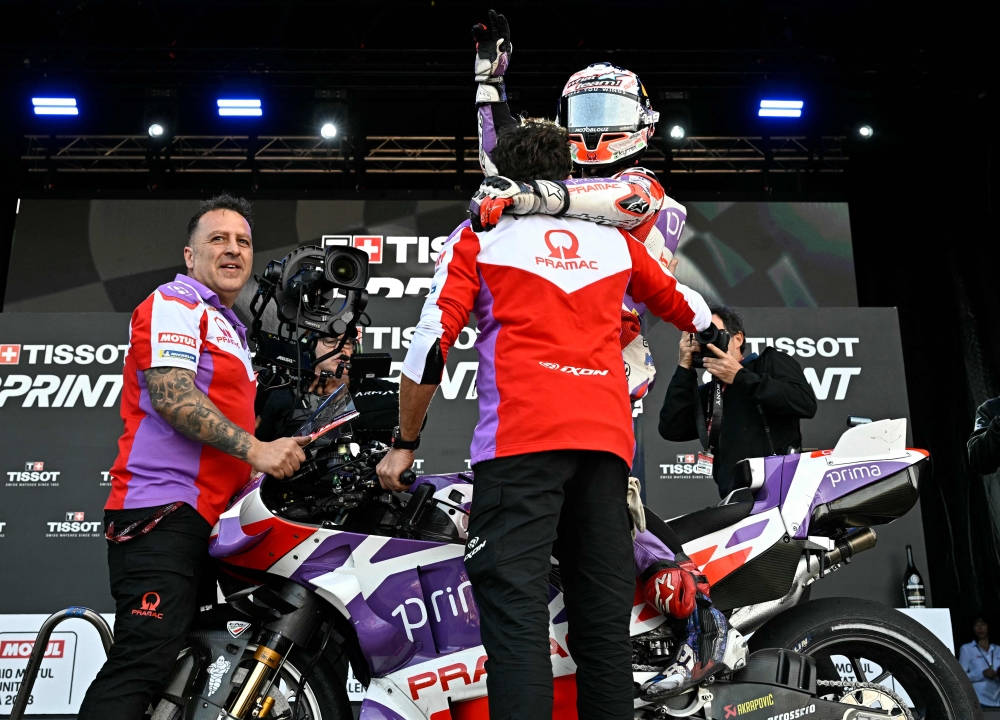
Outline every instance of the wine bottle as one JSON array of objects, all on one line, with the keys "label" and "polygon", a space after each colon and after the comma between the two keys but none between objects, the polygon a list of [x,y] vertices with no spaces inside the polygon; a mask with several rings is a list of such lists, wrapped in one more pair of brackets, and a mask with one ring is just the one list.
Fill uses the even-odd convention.
[{"label": "wine bottle", "polygon": [[906,608],[926,608],[924,585],[923,580],[913,561],[912,546],[906,545],[907,557],[907,566],[902,584],[903,588],[904,600]]}]

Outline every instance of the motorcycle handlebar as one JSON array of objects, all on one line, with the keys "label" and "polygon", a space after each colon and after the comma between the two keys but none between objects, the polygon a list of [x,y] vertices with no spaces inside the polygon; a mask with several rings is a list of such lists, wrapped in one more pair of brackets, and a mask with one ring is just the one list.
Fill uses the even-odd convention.
[{"label": "motorcycle handlebar", "polygon": [[400,483],[406,486],[411,486],[416,479],[416,474],[411,468],[401,473],[399,480]]}]

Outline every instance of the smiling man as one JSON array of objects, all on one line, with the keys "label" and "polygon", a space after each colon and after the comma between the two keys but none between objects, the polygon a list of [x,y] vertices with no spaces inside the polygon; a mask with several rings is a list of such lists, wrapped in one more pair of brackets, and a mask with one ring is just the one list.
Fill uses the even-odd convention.
[{"label": "smiling man", "polygon": [[121,413],[125,426],[112,472],[112,491],[104,509],[111,588],[116,603],[115,644],[82,703],[79,719],[139,720],[172,666],[199,605],[215,602],[215,588],[207,551],[210,531],[233,494],[247,481],[252,468],[280,478],[293,474],[305,458],[300,439],[283,438],[263,443],[253,437],[256,381],[246,340],[246,330],[231,308],[252,271],[252,208],[246,200],[222,194],[204,202],[189,223],[184,258],[188,272],[157,288],[133,313],[123,375]]}]

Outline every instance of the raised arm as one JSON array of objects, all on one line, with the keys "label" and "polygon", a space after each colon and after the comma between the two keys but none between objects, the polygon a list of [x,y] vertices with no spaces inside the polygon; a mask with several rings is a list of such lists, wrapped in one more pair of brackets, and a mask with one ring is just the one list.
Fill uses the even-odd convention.
[{"label": "raised arm", "polygon": [[489,10],[490,28],[478,22],[472,30],[477,46],[475,69],[475,79],[478,84],[476,96],[480,166],[485,176],[495,176],[497,172],[492,157],[498,135],[504,127],[515,124],[506,102],[504,77],[512,52],[509,27],[505,17]]}]

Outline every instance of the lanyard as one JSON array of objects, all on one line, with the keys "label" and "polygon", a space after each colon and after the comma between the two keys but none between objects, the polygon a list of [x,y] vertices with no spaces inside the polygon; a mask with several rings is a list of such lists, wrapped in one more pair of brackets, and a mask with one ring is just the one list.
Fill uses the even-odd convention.
[{"label": "lanyard", "polygon": [[993,670],[993,664],[992,659],[994,646],[991,643],[989,651],[989,660],[983,652],[977,641],[974,643],[977,649],[977,650],[981,656],[987,663],[989,668]]},{"label": "lanyard", "polygon": [[116,543],[123,543],[150,532],[169,514],[178,509],[184,503],[175,502],[157,510],[153,514],[130,524],[122,530],[116,533],[114,522],[110,523],[105,534],[107,540]]}]

